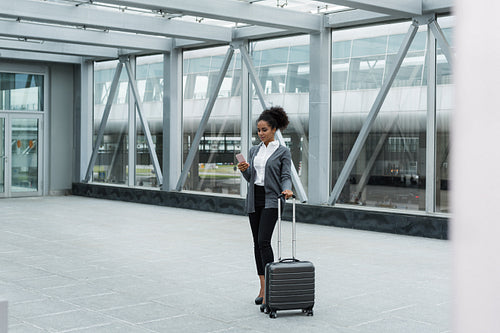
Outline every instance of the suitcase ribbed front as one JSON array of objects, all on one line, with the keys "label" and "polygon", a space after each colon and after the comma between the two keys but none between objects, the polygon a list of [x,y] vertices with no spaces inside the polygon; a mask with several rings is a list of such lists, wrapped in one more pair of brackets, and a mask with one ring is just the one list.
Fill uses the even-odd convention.
[{"label": "suitcase ribbed front", "polygon": [[315,287],[315,273],[313,264],[306,261],[286,261],[270,263],[266,267],[266,303],[271,311],[299,309],[306,310],[311,310],[314,305]]}]

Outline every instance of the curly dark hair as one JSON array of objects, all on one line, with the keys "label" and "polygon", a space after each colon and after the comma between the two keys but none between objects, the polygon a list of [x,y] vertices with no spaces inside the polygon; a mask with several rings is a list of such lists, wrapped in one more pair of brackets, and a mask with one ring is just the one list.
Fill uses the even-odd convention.
[{"label": "curly dark hair", "polygon": [[262,112],[257,120],[257,123],[262,120],[267,121],[273,130],[274,128],[278,129],[282,131],[286,129],[289,123],[288,117],[286,113],[282,107],[274,106],[268,109],[267,109]]}]

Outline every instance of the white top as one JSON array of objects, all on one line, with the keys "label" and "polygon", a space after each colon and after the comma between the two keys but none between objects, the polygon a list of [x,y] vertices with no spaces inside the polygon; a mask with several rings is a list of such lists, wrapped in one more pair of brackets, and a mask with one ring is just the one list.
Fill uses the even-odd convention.
[{"label": "white top", "polygon": [[276,140],[269,142],[267,147],[263,143],[254,159],[253,166],[256,171],[256,175],[254,184],[260,186],[264,186],[265,170],[265,166],[270,156],[276,151],[279,146],[279,142]]}]

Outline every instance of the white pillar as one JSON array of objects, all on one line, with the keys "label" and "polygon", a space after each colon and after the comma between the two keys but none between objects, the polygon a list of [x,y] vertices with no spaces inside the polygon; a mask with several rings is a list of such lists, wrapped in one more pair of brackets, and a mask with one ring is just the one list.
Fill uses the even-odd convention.
[{"label": "white pillar", "polygon": [[7,333],[8,331],[8,302],[5,300],[0,299],[0,333]]},{"label": "white pillar", "polygon": [[94,84],[93,80],[94,68],[93,62],[89,61],[83,61],[81,65],[80,86],[80,94],[81,98],[80,103],[80,113],[77,117],[79,121],[77,124],[77,135],[79,135],[77,140],[79,147],[77,151],[79,155],[78,160],[79,163],[77,167],[78,177],[74,180],[79,182],[85,178],[88,165],[92,155],[93,123],[93,98]]},{"label": "white pillar", "polygon": [[309,104],[309,149],[307,166],[308,172],[308,191],[309,203],[314,204],[327,204],[330,191],[331,134],[331,33],[329,29],[324,29],[318,34],[310,34],[310,81]]},{"label": "white pillar", "polygon": [[456,50],[456,60],[454,66],[456,85],[456,110],[453,114],[452,129],[452,204],[451,235],[454,252],[454,325],[453,332],[460,333],[480,332],[485,333],[500,332],[500,224],[498,211],[500,182],[498,171],[500,160],[499,144],[500,140],[500,47],[498,43],[498,14],[500,10],[500,2],[488,0],[457,0],[454,12],[457,16],[455,32]]}]

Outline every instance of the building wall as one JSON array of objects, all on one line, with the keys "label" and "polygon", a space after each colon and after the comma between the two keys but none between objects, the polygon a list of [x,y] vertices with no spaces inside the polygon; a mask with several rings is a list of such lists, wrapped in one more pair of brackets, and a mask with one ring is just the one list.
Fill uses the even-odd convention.
[{"label": "building wall", "polygon": [[49,184],[48,188],[49,194],[60,194],[71,190],[74,165],[73,139],[74,95],[73,83],[74,71],[73,65],[69,64],[54,64],[50,66],[49,74],[50,80],[49,128],[48,143],[49,152],[44,156],[48,156],[49,179],[48,180]]}]

